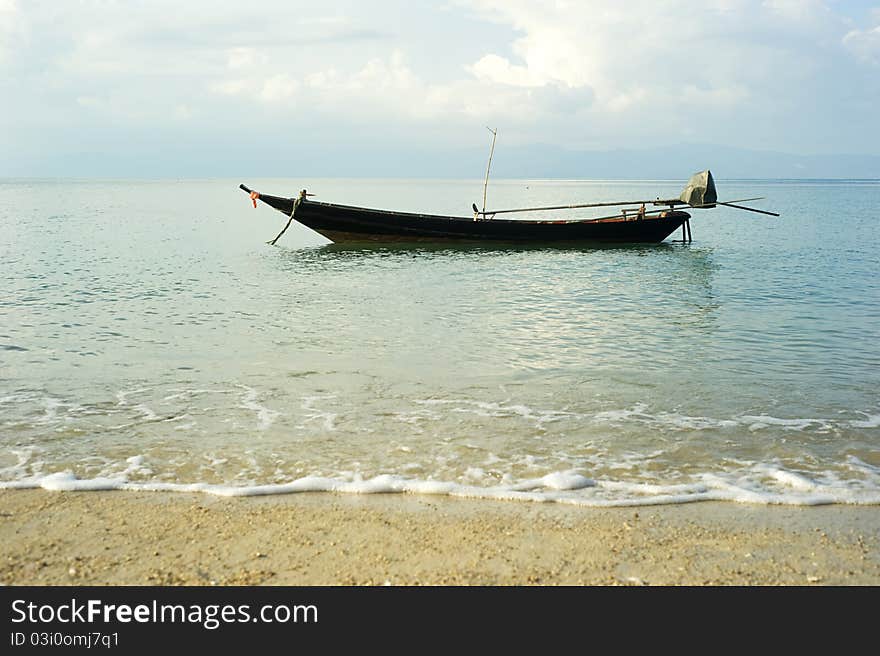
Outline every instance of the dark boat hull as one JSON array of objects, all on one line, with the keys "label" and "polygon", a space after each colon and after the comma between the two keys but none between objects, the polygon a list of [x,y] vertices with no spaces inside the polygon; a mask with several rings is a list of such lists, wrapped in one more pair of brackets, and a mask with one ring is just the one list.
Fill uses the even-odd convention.
[{"label": "dark boat hull", "polygon": [[[573,242],[660,243],[690,218],[689,214],[679,211],[671,211],[641,219],[634,217],[596,220],[554,221],[538,221],[465,218],[379,210],[303,200],[296,210],[293,219],[337,243],[348,243],[378,241],[427,241],[452,240],[534,242]],[[260,194],[259,199],[288,216],[293,208],[294,199]]]}]

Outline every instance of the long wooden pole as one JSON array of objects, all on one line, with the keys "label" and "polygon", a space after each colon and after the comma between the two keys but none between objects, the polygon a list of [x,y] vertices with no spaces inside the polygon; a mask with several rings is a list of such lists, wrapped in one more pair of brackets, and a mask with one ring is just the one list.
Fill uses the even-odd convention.
[{"label": "long wooden pole", "polygon": [[[687,205],[689,204],[679,199],[651,199],[645,200],[610,202],[553,206],[526,208],[511,209],[492,211],[483,211],[478,213],[487,215],[509,213],[571,209],[595,207],[606,207],[626,205],[635,205],[651,203],[656,206],[665,205]],[[726,205],[730,203],[718,201],[716,203],[704,205],[704,206],[697,205],[689,206],[695,209],[706,208],[710,208],[717,204]],[[744,199],[731,202],[743,202],[753,200],[758,200],[764,197]],[[752,209],[750,208],[744,208],[740,207],[740,209]],[[750,210],[754,211],[764,212],[760,210]]]},{"label": "long wooden pole", "polygon": [[626,205],[635,205],[653,203],[664,205],[673,203],[678,204],[687,204],[679,200],[665,202],[661,202],[656,199],[646,200],[596,203],[538,207],[500,210],[496,211],[484,211],[479,214],[499,214],[536,211],[556,210],[582,208],[597,207],[606,207]]},{"label": "long wooden pole", "polygon": [[488,162],[484,184],[482,210],[485,215],[487,193],[487,189],[491,163],[494,151],[495,142],[497,137],[497,128],[493,130],[493,129],[486,127],[493,134],[493,138],[490,149],[490,153]]}]

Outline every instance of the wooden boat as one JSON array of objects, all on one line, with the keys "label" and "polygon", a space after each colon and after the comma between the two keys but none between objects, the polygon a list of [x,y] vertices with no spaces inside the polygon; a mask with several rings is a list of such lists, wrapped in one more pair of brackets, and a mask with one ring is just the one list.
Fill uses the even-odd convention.
[{"label": "wooden boat", "polygon": [[[278,236],[268,243],[274,244],[294,220],[337,243],[435,241],[454,240],[543,243],[578,242],[660,243],[681,227],[684,241],[691,241],[690,214],[676,208],[680,206],[701,209],[714,207],[718,204],[769,214],[773,213],[718,201],[711,172],[707,170],[693,175],[679,198],[596,203],[486,211],[472,204],[473,214],[469,218],[373,209],[310,200],[306,190],[302,190],[298,197],[290,198],[259,193],[242,184],[240,188],[249,193],[255,208],[259,200],[288,216],[287,224]],[[632,206],[616,210],[616,214],[589,219],[563,220],[515,220],[494,218],[499,214],[546,211],[577,208],[620,207],[625,205]],[[647,205],[664,208],[647,211]]]},{"label": "wooden boat", "polygon": [[[302,195],[300,199],[258,194],[256,198],[288,216],[294,213],[294,205],[298,202],[293,219],[337,243],[381,241],[481,240],[543,242],[577,241],[655,243],[663,241],[691,217],[688,213],[680,211],[666,211],[640,215],[636,212],[631,214],[585,220],[517,220],[446,216],[381,210],[313,201]],[[252,191],[243,185],[244,191]]]}]

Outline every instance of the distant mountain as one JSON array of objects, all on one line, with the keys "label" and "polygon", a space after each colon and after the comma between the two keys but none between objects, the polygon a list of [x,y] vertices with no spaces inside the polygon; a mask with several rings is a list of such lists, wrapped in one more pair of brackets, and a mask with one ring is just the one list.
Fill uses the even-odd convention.
[{"label": "distant mountain", "polygon": [[574,151],[551,146],[530,146],[496,150],[496,157],[493,161],[493,175],[500,177],[527,178],[540,177],[555,178],[686,179],[692,172],[708,168],[712,170],[716,178],[726,179],[739,178],[880,178],[880,155],[801,155],[698,144],[683,144],[661,148],[602,151]]},{"label": "distant mountain", "polygon": [[[127,151],[61,151],[48,160],[35,151],[0,161],[0,176],[159,177],[231,177],[250,176],[303,178],[332,177],[374,178],[440,178],[481,179],[485,173],[488,147],[447,148],[366,138],[354,143],[343,139],[326,141],[303,139],[280,144],[260,143],[258,136],[255,143],[240,143],[234,140],[220,144],[197,141],[134,147]],[[596,151],[568,149],[552,145],[513,146],[499,140],[492,163],[492,178],[542,179],[645,179],[686,180],[693,172],[709,168],[717,179],[756,178],[880,179],[880,155],[803,155],[702,144],[683,144],[655,148]]]},{"label": "distant mountain", "polygon": [[[704,144],[683,144],[657,148],[598,151],[572,150],[550,145],[509,146],[500,142],[496,147],[491,173],[493,178],[632,179],[655,179],[686,180],[693,172],[709,168],[717,179],[754,178],[783,178],[880,179],[880,155],[807,155],[751,150]],[[267,175],[319,177],[354,177],[481,178],[485,172],[488,149],[480,148],[457,149],[409,148],[382,143],[372,144],[324,143],[320,147],[301,144],[296,149],[276,151],[260,150],[253,169]],[[246,162],[238,161],[240,167]]]}]

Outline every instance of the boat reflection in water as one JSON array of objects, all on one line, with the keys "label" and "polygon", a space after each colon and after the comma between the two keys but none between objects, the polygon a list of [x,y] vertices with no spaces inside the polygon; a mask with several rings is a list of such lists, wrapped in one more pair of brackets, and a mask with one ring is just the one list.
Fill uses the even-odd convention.
[{"label": "boat reflection in water", "polygon": [[[450,243],[417,245],[327,245],[302,249],[273,251],[275,263],[292,280],[284,299],[278,299],[277,309],[286,322],[298,324],[297,335],[333,336],[334,350],[342,344],[372,342],[374,352],[386,353],[391,362],[402,352],[410,353],[406,362],[432,368],[433,357],[459,358],[455,351],[465,352],[496,367],[521,371],[568,372],[602,371],[628,354],[643,371],[675,368],[682,360],[707,350],[717,329],[719,305],[713,286],[718,267],[711,248],[675,245],[615,245],[550,247],[524,244],[470,244]],[[306,324],[297,320],[303,307],[323,309]],[[361,329],[348,330],[352,322]]]}]

